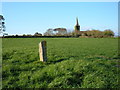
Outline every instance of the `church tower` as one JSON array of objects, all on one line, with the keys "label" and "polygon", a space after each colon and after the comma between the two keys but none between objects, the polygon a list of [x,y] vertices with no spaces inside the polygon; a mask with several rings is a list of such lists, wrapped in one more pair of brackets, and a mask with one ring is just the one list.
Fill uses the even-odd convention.
[{"label": "church tower", "polygon": [[80,31],[80,26],[78,22],[78,18],[76,18],[76,24],[74,28],[75,28],[75,32],[76,32]]}]

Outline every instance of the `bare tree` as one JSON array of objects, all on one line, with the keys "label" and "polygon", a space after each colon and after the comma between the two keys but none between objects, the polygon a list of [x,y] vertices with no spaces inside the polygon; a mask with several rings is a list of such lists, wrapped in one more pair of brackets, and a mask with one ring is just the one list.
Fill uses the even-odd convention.
[{"label": "bare tree", "polygon": [[44,34],[44,36],[53,36],[54,35],[53,30],[54,29],[49,28]]}]

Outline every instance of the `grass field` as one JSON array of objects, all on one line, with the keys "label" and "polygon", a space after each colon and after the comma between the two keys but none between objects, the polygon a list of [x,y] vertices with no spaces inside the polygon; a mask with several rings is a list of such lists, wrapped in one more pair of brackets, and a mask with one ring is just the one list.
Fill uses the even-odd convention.
[{"label": "grass field", "polygon": [[[118,39],[110,38],[3,38],[2,45],[3,55],[2,68],[2,72],[3,88],[11,88],[15,87],[28,88],[55,88],[53,87],[62,88],[120,88],[118,81],[120,75],[119,68],[117,65],[120,58],[118,55]],[[38,45],[40,41],[45,40],[46,40],[47,42],[47,52],[48,62],[44,63],[40,62],[39,58],[38,49]]]}]

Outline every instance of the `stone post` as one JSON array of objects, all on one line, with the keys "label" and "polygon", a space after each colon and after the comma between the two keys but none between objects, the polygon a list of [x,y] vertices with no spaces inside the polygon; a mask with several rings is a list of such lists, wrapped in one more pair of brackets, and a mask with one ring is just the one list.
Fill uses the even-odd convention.
[{"label": "stone post", "polygon": [[46,41],[43,41],[39,43],[39,53],[40,61],[45,62],[47,61],[47,50]]}]

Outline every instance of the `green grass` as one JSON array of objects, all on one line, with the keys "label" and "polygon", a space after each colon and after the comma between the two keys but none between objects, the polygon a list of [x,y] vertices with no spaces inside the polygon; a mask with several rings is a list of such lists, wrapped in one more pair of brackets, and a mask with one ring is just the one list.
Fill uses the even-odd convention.
[{"label": "green grass", "polygon": [[[3,77],[3,88],[21,87],[22,88],[41,88],[45,87],[48,88],[52,88],[56,87],[59,88],[120,88],[119,83],[118,85],[119,73],[119,67],[117,67],[118,61],[120,58],[118,54],[118,39],[110,38],[3,38],[2,51],[3,49],[3,65],[2,69],[3,69],[2,73]],[[39,58],[38,49],[39,42],[43,40],[47,40],[47,53],[48,61],[45,63],[40,62]]]}]

